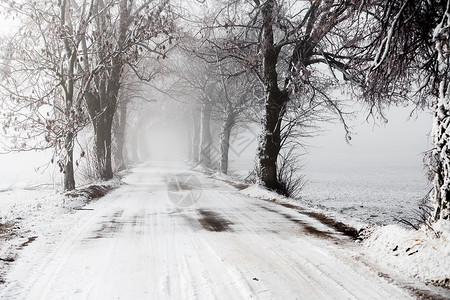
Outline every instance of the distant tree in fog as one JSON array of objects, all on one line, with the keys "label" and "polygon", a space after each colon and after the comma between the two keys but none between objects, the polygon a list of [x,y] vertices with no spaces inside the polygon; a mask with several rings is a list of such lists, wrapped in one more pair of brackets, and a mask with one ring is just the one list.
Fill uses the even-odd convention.
[{"label": "distant tree in fog", "polygon": [[[173,71],[178,78],[177,87],[189,95],[188,99],[192,126],[191,158],[195,162],[207,167],[214,167],[218,164],[221,172],[228,173],[228,154],[230,146],[230,139],[233,129],[237,126],[254,121],[249,119],[250,115],[254,116],[254,112],[260,110],[260,105],[257,100],[261,95],[261,85],[254,76],[245,72],[241,74],[232,63],[224,64],[218,61],[211,63],[204,59],[192,58],[192,48],[187,48],[182,52],[179,63],[174,64]],[[212,126],[220,122],[219,138],[220,144],[215,143],[216,138],[212,134]],[[208,57],[214,60],[216,57]]]},{"label": "distant tree in fog", "polygon": [[195,162],[207,167],[212,167],[212,154],[213,140],[211,132],[212,111],[214,102],[217,95],[218,82],[212,75],[212,67],[203,61],[193,57],[181,55],[179,60],[171,66],[172,70],[178,79],[177,82],[178,90],[182,90],[190,96],[192,102],[190,105],[190,111],[192,118],[193,131],[192,142],[192,155]]},{"label": "distant tree in fog", "polygon": [[145,101],[142,97],[144,90],[142,82],[138,79],[128,70],[123,72],[121,86],[118,97],[117,109],[114,115],[113,126],[113,147],[115,171],[121,171],[127,168],[128,160],[126,146],[126,141],[128,141],[127,131],[129,123],[130,123],[129,116],[130,109],[133,110],[133,106],[137,106],[140,101]]},{"label": "distant tree in fog", "polygon": [[214,65],[216,70],[212,75],[218,82],[217,94],[213,106],[213,116],[222,123],[220,134],[220,169],[224,174],[228,174],[229,162],[230,136],[235,127],[245,124],[251,124],[253,120],[248,117],[259,113],[262,109],[262,96],[262,87],[259,81],[251,74],[246,72],[242,73],[233,65],[228,65],[218,62]]}]

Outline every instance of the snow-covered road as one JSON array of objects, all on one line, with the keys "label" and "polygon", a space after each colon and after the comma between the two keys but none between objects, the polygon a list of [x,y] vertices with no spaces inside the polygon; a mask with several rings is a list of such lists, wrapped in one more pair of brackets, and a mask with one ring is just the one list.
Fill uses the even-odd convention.
[{"label": "snow-covered road", "polygon": [[190,171],[184,165],[172,163],[149,163],[136,168],[123,180],[127,183],[85,209],[90,209],[66,215],[62,220],[49,221],[64,229],[57,235],[51,234],[40,236],[21,251],[20,258],[8,274],[7,285],[0,286],[0,298],[5,299],[382,299],[411,299],[410,295],[399,287],[378,276],[352,257],[352,244],[348,239],[317,221],[292,209],[269,202],[246,197],[224,182],[210,178],[203,174]]}]

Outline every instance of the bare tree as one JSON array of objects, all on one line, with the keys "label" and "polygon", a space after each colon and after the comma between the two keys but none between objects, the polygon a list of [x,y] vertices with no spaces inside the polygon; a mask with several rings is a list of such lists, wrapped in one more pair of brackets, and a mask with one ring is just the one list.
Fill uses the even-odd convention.
[{"label": "bare tree", "polygon": [[11,1],[6,2],[9,12],[17,15],[23,24],[13,38],[9,40],[2,54],[6,63],[3,67],[2,84],[3,93],[9,96],[9,100],[3,101],[4,117],[4,128],[6,133],[13,131],[13,149],[24,151],[34,149],[54,148],[57,162],[64,175],[64,190],[70,190],[75,188],[73,151],[76,134],[86,125],[86,116],[83,108],[82,101],[86,91],[81,84],[81,77],[91,77],[78,68],[79,50],[83,35],[93,17],[92,8],[87,0],[73,1],[63,0],[61,1],[20,2]]},{"label": "bare tree", "polygon": [[146,53],[151,53],[158,57],[165,58],[168,50],[168,45],[172,43],[174,29],[173,16],[168,1],[138,1],[130,0],[105,2],[101,0],[93,1],[94,9],[96,16],[92,31],[85,38],[83,45],[84,63],[84,70],[91,70],[92,65],[102,64],[102,68],[96,72],[93,81],[85,83],[89,86],[89,92],[85,98],[90,117],[94,126],[98,176],[102,179],[110,179],[113,175],[111,160],[112,130],[112,125],[117,106],[123,71],[126,65],[141,78],[146,78],[146,71],[139,68],[137,64]]},{"label": "bare tree", "polygon": [[195,102],[190,105],[191,122],[192,126],[192,135],[190,139],[190,146],[188,151],[190,152],[190,159],[194,164],[199,163],[200,159],[200,147],[200,110],[197,106]]},{"label": "bare tree", "polygon": [[327,111],[336,114],[343,123],[348,139],[349,135],[342,109],[337,101],[330,96],[328,87],[332,86],[337,82],[349,80],[358,81],[357,73],[352,72],[353,58],[347,49],[362,39],[360,28],[364,24],[359,18],[360,7],[365,1],[297,1],[255,0],[253,1],[230,1],[223,5],[214,18],[214,22],[206,25],[206,29],[202,32],[206,37],[206,44],[212,44],[219,50],[222,59],[232,59],[241,64],[242,68],[252,71],[262,82],[265,92],[265,114],[263,120],[263,131],[260,142],[259,155],[260,180],[266,187],[282,192],[282,187],[279,182],[277,174],[277,161],[285,136],[283,132],[283,119],[288,112],[289,104],[294,99],[305,102],[314,101],[308,106],[315,107],[320,106],[319,111]]},{"label": "bare tree", "polygon": [[247,117],[253,113],[261,111],[262,107],[260,99],[262,94],[261,85],[254,76],[248,73],[236,74],[240,72],[236,68],[236,66],[218,63],[215,65],[218,70],[213,74],[209,75],[218,81],[217,90],[213,107],[213,112],[214,118],[222,123],[220,135],[220,169],[224,174],[228,174],[230,141],[231,134],[234,128],[241,125],[251,123],[251,119]]},{"label": "bare tree", "polygon": [[[190,104],[193,123],[193,141],[192,143],[194,162],[197,158],[199,164],[205,167],[212,167],[212,154],[213,140],[211,132],[211,126],[213,110],[213,106],[217,92],[218,83],[212,75],[212,67],[203,61],[196,58],[186,56],[186,52],[180,55],[180,60],[174,63],[170,68],[177,78],[177,88],[175,93],[179,93],[180,88],[184,93],[188,92],[190,96],[191,106]],[[186,68],[186,61],[189,61],[189,68]],[[199,124],[196,120],[200,120]]]}]

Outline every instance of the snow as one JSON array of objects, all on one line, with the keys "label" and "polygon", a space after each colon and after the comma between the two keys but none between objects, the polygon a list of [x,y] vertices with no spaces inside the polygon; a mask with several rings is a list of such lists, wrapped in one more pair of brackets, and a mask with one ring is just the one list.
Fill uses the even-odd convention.
[{"label": "snow", "polygon": [[[433,229],[441,234],[438,239],[433,231],[425,227],[416,230],[402,226],[393,217],[414,218],[414,211],[418,206],[422,196],[426,194],[429,188],[423,178],[423,170],[411,164],[410,159],[404,157],[395,162],[391,161],[379,164],[373,164],[359,160],[355,165],[357,158],[353,158],[353,164],[346,164],[345,160],[339,164],[329,164],[324,158],[324,167],[315,169],[310,176],[312,180],[308,183],[301,199],[294,200],[283,197],[258,185],[253,185],[241,192],[246,195],[257,198],[284,204],[299,206],[334,218],[359,230],[363,230],[363,240],[361,246],[362,256],[380,267],[388,268],[394,273],[398,272],[409,277],[416,278],[423,282],[432,283],[449,286],[448,280],[450,276],[450,223],[443,221],[433,225]],[[364,174],[360,173],[361,169],[371,170]]]},{"label": "snow", "polygon": [[[26,172],[24,168],[15,168],[12,173],[26,174],[26,176],[22,176],[22,181],[18,180],[19,177],[13,177],[13,185],[9,185],[8,181],[9,177],[4,172],[2,182],[7,183],[9,187],[0,192],[0,283],[9,268],[8,260],[15,260],[20,257],[19,250],[29,243],[34,241],[35,237],[44,237],[59,236],[72,226],[76,226],[76,222],[78,218],[73,219],[70,216],[74,215],[77,210],[83,207],[90,201],[84,193],[80,192],[78,196],[66,196],[55,189],[53,183],[44,183],[49,181],[48,177],[44,174],[32,172]],[[117,178],[105,184],[111,188],[118,187],[120,183]],[[61,218],[71,220],[66,226],[62,226],[63,223],[59,223]],[[23,155],[14,154],[13,158],[22,157],[30,158],[30,155]],[[32,157],[42,158],[42,156],[34,153]],[[23,164],[18,161],[19,166]]]},{"label": "snow", "polygon": [[363,243],[364,248],[364,253],[372,260],[382,266],[393,267],[404,274],[421,279],[421,281],[442,283],[450,277],[450,224],[445,221],[441,221],[434,225],[434,230],[441,233],[439,239],[433,231],[424,227],[417,231],[413,230],[409,230],[395,225],[380,226],[373,229]]},{"label": "snow", "polygon": [[[0,191],[3,191],[16,188],[29,188],[40,185],[45,184],[53,185],[55,183],[55,178],[59,178],[59,172],[54,172],[55,165],[48,165],[52,154],[44,152],[23,152],[19,153],[0,154],[0,164],[3,168],[0,168]],[[0,143],[4,142],[0,137]]]},{"label": "snow", "polygon": [[267,189],[262,186],[257,184],[254,184],[249,187],[241,191],[242,194],[255,198],[264,199],[264,200],[281,199],[285,199],[287,198],[283,197],[276,193]]},{"label": "snow", "polygon": [[[136,167],[124,180],[125,184],[99,200],[84,206],[84,210],[68,210],[58,194],[35,201],[42,206],[23,208],[31,211],[20,225],[33,231],[25,235],[15,262],[9,264],[4,284],[0,286],[0,299],[53,299],[70,298],[109,299],[113,298],[128,299],[146,298],[155,299],[239,299],[243,298],[272,299],[276,298],[353,299],[411,299],[416,297],[399,283],[389,281],[360,261],[360,246],[311,217],[289,208],[243,195],[239,191],[222,181],[198,172],[191,171],[183,165],[169,162],[153,162]],[[198,200],[189,207],[178,207],[171,201],[167,183],[178,174],[189,174],[201,181],[201,192]],[[252,185],[246,192],[252,195],[271,196],[269,192]],[[33,202],[23,199],[25,207]],[[187,195],[193,191],[183,190]]]},{"label": "snow", "polygon": [[352,219],[364,226],[377,225],[399,224],[398,219],[406,219],[410,220],[417,217],[416,213],[422,200],[429,192],[431,187],[426,178],[421,155],[400,155],[386,158],[381,156],[354,156],[343,156],[334,161],[330,158],[324,157],[313,165],[308,165],[306,171],[308,180],[299,200],[301,205],[320,210],[337,218]]}]

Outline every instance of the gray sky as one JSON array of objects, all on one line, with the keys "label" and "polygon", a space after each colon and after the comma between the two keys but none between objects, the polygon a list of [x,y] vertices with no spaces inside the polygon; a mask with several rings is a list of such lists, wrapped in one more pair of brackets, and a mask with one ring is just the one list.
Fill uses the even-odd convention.
[{"label": "gray sky", "polygon": [[352,122],[354,134],[350,146],[345,142],[344,131],[341,124],[330,124],[324,125],[328,130],[319,136],[312,138],[309,142],[310,146],[308,156],[306,160],[311,167],[317,164],[321,165],[334,162],[341,163],[357,164],[370,159],[373,163],[390,162],[395,163],[401,160],[405,162],[421,166],[423,165],[423,152],[431,149],[431,139],[429,136],[432,125],[432,116],[430,112],[422,112],[413,117],[409,117],[413,108],[392,108],[387,113],[388,123],[381,125],[374,125],[373,120],[365,121],[365,115],[361,114],[356,120]]}]

